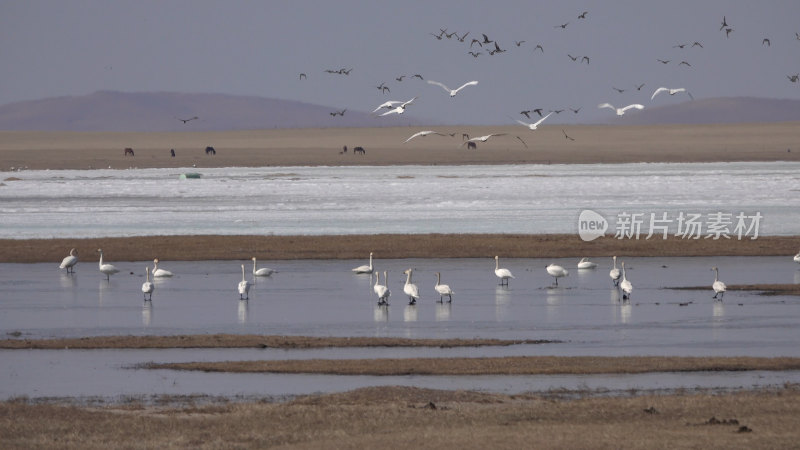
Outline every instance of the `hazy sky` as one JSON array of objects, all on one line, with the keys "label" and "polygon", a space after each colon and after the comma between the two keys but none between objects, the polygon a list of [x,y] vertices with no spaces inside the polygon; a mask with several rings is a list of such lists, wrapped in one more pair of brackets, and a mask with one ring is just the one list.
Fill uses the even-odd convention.
[{"label": "hazy sky", "polygon": [[[222,93],[298,100],[338,108],[369,111],[384,101],[419,97],[407,114],[449,123],[478,124],[509,123],[523,109],[582,108],[578,116],[567,110],[549,121],[587,121],[615,113],[597,109],[598,103],[660,105],[687,100],[683,95],[650,97],[657,86],[688,88],[696,99],[725,96],[751,96],[800,99],[800,83],[791,83],[786,76],[800,72],[800,1],[552,1],[367,1],[345,0],[328,1],[88,0],[0,0],[0,104],[55,96],[88,94],[98,90]],[[418,73],[454,88],[469,80],[479,80],[479,86],[468,87],[452,99],[440,88],[409,77],[398,83],[394,77]],[[480,38],[483,32],[508,51],[491,56],[476,44],[471,50],[483,52],[476,59],[468,54],[471,38]],[[431,36],[443,28],[460,36],[469,31],[466,42]],[[349,76],[326,74],[325,69],[353,68]],[[728,38],[719,28],[724,15],[733,30]],[[376,87],[384,81],[392,93],[383,95]],[[590,64],[580,63],[581,56],[589,56]],[[589,11],[584,20],[577,17],[582,11]],[[763,38],[770,38],[771,46],[762,45]],[[704,46],[689,48],[696,40]],[[545,52],[533,51],[540,43]],[[689,43],[683,50],[672,46]],[[580,57],[574,63],[567,54]],[[298,80],[302,71],[309,78]],[[646,83],[640,92],[634,86]],[[627,89],[620,94],[612,88]]]}]

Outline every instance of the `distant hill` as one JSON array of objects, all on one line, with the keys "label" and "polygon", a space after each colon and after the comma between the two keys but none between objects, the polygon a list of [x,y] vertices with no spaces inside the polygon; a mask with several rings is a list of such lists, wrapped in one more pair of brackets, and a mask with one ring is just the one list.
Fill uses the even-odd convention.
[{"label": "distant hill", "polygon": [[642,111],[630,110],[622,117],[615,117],[612,111],[606,110],[613,115],[602,123],[634,125],[731,123],[800,121],[800,100],[745,97],[732,97],[728,98],[713,98],[682,102],[669,105],[650,107],[647,103]]},{"label": "distant hill", "polygon": [[[347,110],[344,115],[332,117],[329,113],[334,112],[337,108],[294,101],[248,96],[162,92],[142,93],[128,93],[113,91],[99,91],[88,95],[56,97],[38,100],[18,102],[0,106],[0,130],[87,131],[125,131],[129,132],[186,131],[213,131],[280,128],[408,126],[422,123],[412,117],[393,117],[391,121],[383,121],[365,112]],[[195,116],[199,118],[184,124],[180,119],[187,119]]]}]

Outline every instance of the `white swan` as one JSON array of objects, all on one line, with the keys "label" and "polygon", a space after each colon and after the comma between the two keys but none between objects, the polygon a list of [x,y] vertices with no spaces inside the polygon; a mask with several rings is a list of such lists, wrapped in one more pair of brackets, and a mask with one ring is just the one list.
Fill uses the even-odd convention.
[{"label": "white swan", "polygon": [[499,256],[495,256],[496,263],[495,274],[501,280],[499,285],[508,285],[508,278],[515,278],[509,269],[499,267]]},{"label": "white swan", "polygon": [[675,89],[663,87],[659,87],[659,88],[655,90],[651,97],[651,101],[653,100],[655,96],[662,92],[668,92],[670,96],[671,95],[674,95],[681,92],[686,92],[693,101],[693,97],[690,92],[686,91],[686,89],[684,88],[675,88]]},{"label": "white swan", "polygon": [[256,257],[252,257],[253,265],[253,275],[258,276],[271,276],[272,274],[278,272],[270,268],[263,268],[257,269],[256,266]]},{"label": "white swan", "polygon": [[545,267],[548,274],[554,277],[555,281],[555,285],[558,286],[558,278],[564,277],[568,276],[568,271],[560,265],[551,264]]},{"label": "white swan", "polygon": [[152,273],[154,278],[159,278],[172,277],[173,273],[165,269],[158,268],[159,259],[156,257],[153,261],[154,265]]},{"label": "white swan", "polygon": [[110,281],[110,275],[118,273],[120,271],[114,265],[110,264],[104,264],[103,257],[103,253],[102,249],[96,250],[100,253],[99,266],[99,271],[107,276],[107,280]]},{"label": "white swan", "polygon": [[431,80],[427,80],[428,84],[436,85],[442,87],[445,91],[449,93],[450,97],[454,97],[460,90],[468,86],[477,85],[478,81],[474,80],[466,83],[456,89],[451,89],[446,86],[443,83]]},{"label": "white swan", "polygon": [[578,270],[579,269],[593,269],[597,267],[597,264],[588,260],[590,259],[585,257],[581,259],[577,265]]},{"label": "white swan", "polygon": [[610,270],[609,275],[612,280],[612,282],[614,286],[618,286],[619,285],[619,281],[621,274],[619,269],[617,268],[616,263],[617,257],[613,255],[613,268]]},{"label": "white swan", "polygon": [[59,267],[61,269],[66,269],[68,273],[74,273],[74,266],[78,263],[78,258],[75,247],[70,250],[69,256],[65,257],[62,261]]},{"label": "white swan", "polygon": [[554,112],[550,112],[535,123],[528,123],[521,120],[515,120],[521,125],[525,126],[531,130],[537,130],[538,126],[539,125],[550,116]]},{"label": "white swan", "polygon": [[[249,299],[249,292],[251,284],[245,277],[245,269],[244,264],[241,264],[242,276],[242,280],[238,284],[238,291],[240,294],[240,300],[245,299],[245,300]],[[242,296],[246,296],[243,299]]]},{"label": "white swan", "polygon": [[375,293],[378,297],[378,305],[388,305],[388,298],[391,294],[391,293],[387,286],[388,282],[388,271],[384,271],[384,284],[379,284],[380,280],[380,273],[376,271],[376,283],[373,288]]},{"label": "white swan", "polygon": [[440,272],[436,272],[437,280],[436,284],[434,287],[436,291],[440,296],[440,304],[443,300],[443,296],[448,296],[448,303],[452,302],[452,296],[454,293],[450,287],[450,286],[445,284],[441,284],[441,277]]},{"label": "white swan", "polygon": [[402,114],[404,113],[407,106],[413,103],[413,101],[418,97],[415,97],[405,102],[400,103],[398,106],[388,111],[381,114],[380,115],[380,116],[384,116],[392,114]]},{"label": "white swan", "polygon": [[478,141],[485,142],[490,138],[496,136],[502,136],[506,134],[507,133],[495,133],[497,134],[492,134],[476,137],[463,142],[461,145],[462,146],[466,145],[470,142],[476,142]]},{"label": "white swan", "polygon": [[152,294],[155,288],[155,284],[150,281],[150,270],[149,266],[146,266],[146,281],[142,285],[141,289],[143,293],[145,301],[152,300]]},{"label": "white swan", "polygon": [[406,269],[403,273],[407,275],[407,279],[404,286],[404,293],[409,296],[409,305],[415,305],[417,300],[419,297],[419,292],[418,288],[416,284],[411,283],[413,269]]},{"label": "white swan", "polygon": [[446,136],[445,134],[430,130],[425,130],[427,131],[421,131],[417,133],[414,134],[404,141],[404,143],[406,143],[411,140],[417,137],[431,135],[429,134],[434,134],[442,136]]},{"label": "white swan", "polygon": [[800,252],[793,257],[794,262],[799,263],[800,263]]},{"label": "white swan", "polygon": [[621,108],[617,108],[609,103],[604,103],[599,105],[598,104],[598,108],[609,108],[616,111],[617,116],[621,116],[629,109],[634,108],[639,110],[644,109],[644,106],[640,104],[632,104]]},{"label": "white swan", "polygon": [[369,274],[373,273],[373,254],[374,253],[370,252],[369,257],[369,265],[362,265],[358,267],[352,269],[352,273],[353,272],[357,274]]},{"label": "white swan", "polygon": [[631,282],[626,278],[625,265],[623,260],[622,264],[622,280],[619,285],[623,293],[623,300],[629,299],[633,289]]},{"label": "white swan", "polygon": [[718,278],[718,269],[716,266],[711,269],[715,271],[715,278],[711,288],[716,292],[713,298],[717,299],[719,294],[721,300],[725,293],[727,288],[724,282],[720,281]]},{"label": "white swan", "polygon": [[373,114],[383,108],[389,109],[393,109],[395,106],[404,103],[401,101],[387,101],[378,106],[375,110],[372,111]]}]

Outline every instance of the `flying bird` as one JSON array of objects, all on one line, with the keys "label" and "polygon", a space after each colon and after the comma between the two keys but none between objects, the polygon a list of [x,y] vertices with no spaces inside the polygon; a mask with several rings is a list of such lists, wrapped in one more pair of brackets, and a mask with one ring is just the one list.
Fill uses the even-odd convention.
[{"label": "flying bird", "polygon": [[584,61],[586,61],[587,65],[590,63],[590,58],[587,56],[583,56],[581,60],[581,64]]},{"label": "flying bird", "polygon": [[397,77],[396,76],[396,81],[401,82],[402,82],[403,78],[407,77],[405,76],[407,75],[401,75]]},{"label": "flying bird", "polygon": [[621,89],[614,87],[611,88],[613,89],[619,93],[621,93],[625,92],[625,89]]},{"label": "flying bird", "polygon": [[482,33],[483,39],[483,41],[478,43],[485,44],[489,44],[495,42],[491,40],[490,41],[487,35]]},{"label": "flying bird", "polygon": [[502,136],[506,134],[504,133],[501,133],[497,134],[491,134],[483,136],[472,138],[462,143],[462,146],[467,144],[469,142],[476,142],[478,141],[485,142],[492,137],[497,136]]},{"label": "flying bird", "polygon": [[304,73],[300,73],[299,75],[299,79],[301,80],[303,79],[307,79],[307,75]]},{"label": "flying bird", "polygon": [[797,83],[800,78],[800,74],[796,74],[794,75],[787,75],[787,78],[793,83]]},{"label": "flying bird", "polygon": [[346,108],[340,111],[338,111],[330,112],[329,114],[334,117],[338,115],[341,116],[343,116],[346,111]]},{"label": "flying bird", "polygon": [[480,55],[481,55],[481,52],[475,52],[469,51],[468,54],[469,54],[476,58]]},{"label": "flying bird", "polygon": [[639,91],[644,87],[645,83],[643,83],[641,84],[636,86],[637,91]]},{"label": "flying bird", "polygon": [[571,141],[574,141],[575,139],[568,135],[567,134],[565,131],[565,130],[562,129],[562,133],[564,134],[566,140],[567,139]]},{"label": "flying bird", "polygon": [[762,41],[762,46],[766,44],[768,47],[771,46],[771,42],[770,39],[766,38],[765,37]]},{"label": "flying bird", "polygon": [[686,61],[682,61],[678,64],[681,65],[685,65],[689,67],[692,67],[691,64]]},{"label": "flying bird", "polygon": [[534,47],[533,51],[535,52],[537,48],[538,49],[543,53],[543,47],[539,44],[538,44]]},{"label": "flying bird", "polygon": [[665,60],[657,59],[657,61],[663,64],[667,64],[671,61],[669,60]]},{"label": "flying bird", "polygon": [[401,101],[387,101],[378,106],[375,110],[371,112],[374,113],[383,108],[390,109],[394,108],[395,106],[400,104],[404,102]]},{"label": "flying bird", "polygon": [[566,22],[566,23],[559,25],[554,26],[554,28],[558,28],[565,29],[569,23],[570,22]]},{"label": "flying bird", "polygon": [[464,84],[456,89],[452,90],[442,83],[435,81],[431,80],[427,80],[427,83],[438,86],[442,87],[445,91],[449,93],[450,97],[454,97],[460,90],[468,86],[477,85],[479,81],[471,81]]},{"label": "flying bird", "polygon": [[644,106],[640,104],[633,104],[626,106],[622,108],[617,108],[612,105],[608,103],[605,103],[598,105],[598,108],[609,108],[616,111],[617,116],[623,116],[627,110],[632,108],[639,109],[639,110],[644,109]]},{"label": "flying bird", "polygon": [[423,137],[432,134],[434,134],[442,136],[446,136],[446,134],[445,134],[430,130],[425,130],[427,131],[421,131],[414,134],[404,141],[404,143],[406,143],[411,140],[417,137]]},{"label": "flying bird", "polygon": [[662,92],[666,92],[670,95],[674,95],[681,92],[686,92],[693,101],[693,97],[690,92],[686,91],[686,89],[684,88],[675,88],[675,89],[663,87],[659,87],[659,88],[655,90],[651,97],[651,100],[653,100],[655,96]]},{"label": "flying bird", "polygon": [[686,47],[689,44],[683,43],[685,44],[678,44],[673,46],[672,48],[678,48],[682,49]]},{"label": "flying bird", "polygon": [[704,48],[702,44],[700,42],[696,41],[692,44],[691,48],[692,47],[699,46],[700,48]]},{"label": "flying bird", "polygon": [[493,55],[497,53],[502,53],[506,51],[505,49],[501,49],[496,41],[494,43],[495,48],[494,50],[490,50],[488,54]]},{"label": "flying bird", "polygon": [[396,107],[387,111],[380,115],[384,116],[392,114],[403,114],[407,106],[413,103],[413,101],[418,97],[413,97],[413,98],[407,101],[400,104]]},{"label": "flying bird", "polygon": [[420,78],[418,79],[423,80],[423,76],[419,74],[415,74],[410,78]]},{"label": "flying bird", "polygon": [[725,30],[726,34],[726,38],[729,38],[729,34],[734,30],[731,28],[726,28]]},{"label": "flying bird", "polygon": [[572,108],[569,108],[573,113],[578,114],[578,112],[583,108],[581,107],[580,107],[576,109]]},{"label": "flying bird", "polygon": [[520,112],[521,115],[525,115],[527,118],[531,118],[530,117],[529,113],[530,115],[531,110],[524,110]]},{"label": "flying bird", "polygon": [[721,26],[719,30],[721,31],[725,28],[730,26],[729,25],[726,20],[726,16],[723,16],[723,20],[721,24]]},{"label": "flying bird", "polygon": [[195,116],[187,119],[183,119],[179,118],[177,119],[181,121],[185,124],[190,121],[198,119],[200,117]]},{"label": "flying bird", "polygon": [[528,147],[524,140],[519,136],[514,136],[526,147],[524,148],[528,148]]},{"label": "flying bird", "polygon": [[462,36],[459,37],[456,33],[456,37],[458,41],[463,42],[465,41],[465,39],[469,33],[470,32],[467,32]]},{"label": "flying bird", "polygon": [[584,11],[577,17],[580,19],[585,19],[587,14],[588,14],[588,11]]},{"label": "flying bird", "polygon": [[578,57],[577,56],[573,56],[569,54],[566,55],[574,62],[577,61]]},{"label": "flying bird", "polygon": [[515,41],[515,45],[518,47],[519,47],[524,43],[527,41],[523,40],[521,41]]}]

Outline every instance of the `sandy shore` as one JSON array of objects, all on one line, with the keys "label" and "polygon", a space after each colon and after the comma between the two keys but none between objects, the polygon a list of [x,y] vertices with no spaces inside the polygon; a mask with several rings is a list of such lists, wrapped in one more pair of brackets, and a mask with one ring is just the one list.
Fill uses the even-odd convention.
[{"label": "sandy shore", "polygon": [[99,255],[95,250],[102,248],[107,259],[117,261],[147,261],[157,257],[162,261],[177,260],[189,261],[204,260],[247,260],[254,256],[263,261],[295,259],[365,259],[370,252],[374,252],[377,259],[413,258],[492,258],[496,255],[506,258],[608,257],[615,255],[632,257],[645,256],[792,256],[800,246],[800,236],[771,236],[750,240],[701,239],[697,240],[663,239],[644,240],[616,239],[610,236],[585,243],[576,235],[452,234],[426,234],[422,235],[348,235],[326,236],[156,236],[121,238],[0,240],[0,262],[32,263],[39,262],[59,263],[75,247],[79,257],[79,265],[98,261]]},{"label": "sandy shore", "polygon": [[[22,167],[32,169],[58,169],[180,167],[232,167],[335,165],[442,164],[597,163],[660,162],[763,161],[800,161],[800,124],[796,122],[781,123],[638,126],[580,125],[573,126],[544,125],[535,133],[520,126],[447,126],[434,129],[443,133],[455,133],[454,137],[434,135],[403,142],[422,128],[352,128],[296,129],[183,133],[38,132],[0,131],[0,172]],[[494,133],[506,133],[468,151],[463,145],[462,133],[478,136]],[[351,149],[361,145],[367,152],[363,155],[354,155]],[[204,150],[208,145],[216,148],[216,156],[207,156]],[[123,156],[125,147],[133,148],[135,156]],[[565,139],[562,130],[566,131],[575,141]],[[340,153],[345,145],[350,149],[347,153]],[[176,157],[170,157],[170,149],[175,149]]]}]

